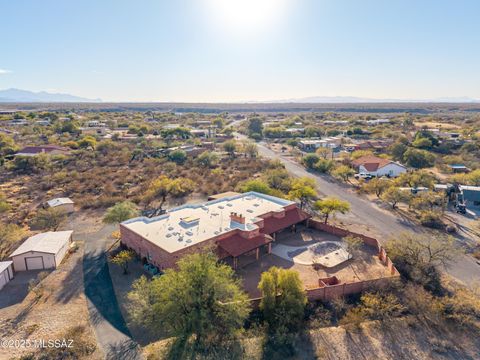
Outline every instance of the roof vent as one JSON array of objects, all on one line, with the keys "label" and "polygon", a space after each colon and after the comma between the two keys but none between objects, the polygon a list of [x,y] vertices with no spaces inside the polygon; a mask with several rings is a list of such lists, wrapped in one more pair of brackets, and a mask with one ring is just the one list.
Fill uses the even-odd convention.
[{"label": "roof vent", "polygon": [[250,213],[253,213],[253,211],[254,210],[250,209],[245,210]]},{"label": "roof vent", "polygon": [[169,238],[173,235],[169,233],[165,235],[167,236],[165,237]]},{"label": "roof vent", "polygon": [[194,234],[190,231],[188,231],[187,230],[186,235],[191,236]]},{"label": "roof vent", "polygon": [[191,239],[187,239],[186,242],[186,243],[190,243],[193,241]]},{"label": "roof vent", "polygon": [[224,209],[224,206],[223,205],[219,205],[218,208],[220,209]]}]

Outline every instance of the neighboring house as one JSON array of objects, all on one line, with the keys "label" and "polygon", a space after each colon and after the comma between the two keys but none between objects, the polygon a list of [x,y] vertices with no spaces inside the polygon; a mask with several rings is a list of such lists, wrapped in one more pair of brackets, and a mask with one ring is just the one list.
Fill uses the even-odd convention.
[{"label": "neighboring house", "polygon": [[447,166],[452,170],[453,173],[466,173],[470,171],[470,169],[464,165],[462,164],[451,164]]},{"label": "neighboring house", "polygon": [[63,213],[67,214],[75,212],[74,211],[74,202],[69,198],[57,198],[47,201],[47,203],[48,207],[57,209],[58,210]]},{"label": "neighboring house", "polygon": [[29,146],[25,147],[15,154],[15,156],[36,156],[40,154],[59,155],[64,154],[68,154],[70,153],[70,149],[63,147],[55,145],[42,145],[38,146]]},{"label": "neighboring house", "polygon": [[1,261],[0,264],[0,290],[11,280],[12,280],[14,275],[13,270],[12,261]]},{"label": "neighboring house", "polygon": [[233,268],[237,267],[239,257],[250,256],[258,260],[261,254],[272,252],[270,243],[276,238],[276,233],[306,221],[310,216],[298,207],[295,202],[255,192],[248,192],[231,196],[225,196],[218,199],[201,204],[189,204],[169,210],[166,214],[152,218],[141,217],[128,220],[120,224],[121,241],[122,245],[135,251],[145,262],[162,269],[175,267],[177,261],[187,254],[196,253],[207,248],[215,250],[220,259],[232,260]]},{"label": "neighboring house", "polygon": [[14,251],[10,256],[15,271],[39,270],[56,268],[61,262],[67,253],[72,239],[72,235],[73,231],[60,231],[56,232],[49,232],[37,234],[29,238]]},{"label": "neighboring house", "polygon": [[465,204],[468,208],[474,208],[472,207],[479,208],[480,206],[480,188],[479,186],[475,186],[459,185],[458,188],[460,192],[457,196],[458,202],[461,203]]},{"label": "neighboring house", "polygon": [[301,150],[309,152],[310,151],[314,151],[319,148],[324,147],[322,148],[327,148],[334,149],[340,146],[342,141],[340,137],[328,137],[324,139],[308,140],[302,140],[298,142],[298,146]]},{"label": "neighboring house", "polygon": [[379,151],[384,149],[392,144],[392,140],[365,140],[367,141],[363,141],[356,143],[350,143],[343,145],[344,149],[348,151],[365,150],[372,150]]},{"label": "neighboring house", "polygon": [[49,126],[51,123],[52,122],[48,119],[41,119],[43,120],[39,120],[35,121],[35,124],[41,126]]},{"label": "neighboring house", "polygon": [[109,129],[104,126],[95,126],[97,127],[91,126],[87,126],[89,127],[84,127],[80,128],[81,134],[84,135],[106,135],[108,131],[108,130]]},{"label": "neighboring house", "polygon": [[388,119],[376,119],[374,120],[368,120],[367,119],[366,124],[370,126],[374,126],[382,124],[386,124],[390,123],[390,120]]},{"label": "neighboring house", "polygon": [[29,122],[25,119],[14,119],[8,122],[8,124],[12,126],[25,126],[29,124]]},{"label": "neighboring house", "polygon": [[352,161],[352,165],[356,168],[359,173],[363,173],[368,174],[374,176],[383,176],[396,177],[403,173],[407,171],[406,167],[396,162],[378,157],[374,156],[364,156],[356,160]]},{"label": "neighboring house", "polygon": [[195,137],[206,138],[210,138],[215,137],[216,133],[216,129],[213,127],[208,127],[210,128],[202,129],[194,129],[190,130],[190,133]]}]

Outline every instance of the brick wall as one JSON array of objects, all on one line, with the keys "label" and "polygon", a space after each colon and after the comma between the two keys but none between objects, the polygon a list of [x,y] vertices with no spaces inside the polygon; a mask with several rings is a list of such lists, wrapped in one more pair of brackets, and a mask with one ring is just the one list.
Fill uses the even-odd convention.
[{"label": "brick wall", "polygon": [[376,249],[378,252],[378,256],[382,263],[389,269],[392,276],[397,276],[399,274],[393,263],[387,255],[386,251],[377,239],[358,233],[353,232],[346,229],[340,228],[332,225],[326,224],[320,221],[312,219],[309,219],[308,224],[309,227],[340,237],[353,236],[362,239],[365,244]]}]

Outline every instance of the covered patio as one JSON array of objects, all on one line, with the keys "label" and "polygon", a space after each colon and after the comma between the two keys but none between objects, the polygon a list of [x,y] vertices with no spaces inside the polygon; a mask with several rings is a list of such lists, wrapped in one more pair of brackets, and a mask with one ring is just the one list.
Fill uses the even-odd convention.
[{"label": "covered patio", "polygon": [[218,246],[222,254],[221,258],[228,263],[231,263],[232,268],[236,269],[240,266],[244,266],[249,263],[259,260],[260,256],[262,255],[271,253],[271,242],[274,240],[269,235],[261,234],[250,239],[237,235],[236,235],[218,242]]}]

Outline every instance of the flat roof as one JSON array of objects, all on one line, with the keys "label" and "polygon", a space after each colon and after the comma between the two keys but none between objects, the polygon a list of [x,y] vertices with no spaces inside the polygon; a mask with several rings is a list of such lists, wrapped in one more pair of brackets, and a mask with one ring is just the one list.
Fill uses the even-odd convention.
[{"label": "flat roof", "polygon": [[55,207],[61,205],[70,204],[74,204],[74,202],[69,198],[63,197],[65,198],[57,198],[47,201],[47,204],[51,207]]},{"label": "flat roof", "polygon": [[[259,216],[272,212],[278,212],[283,211],[285,207],[295,202],[255,192],[242,193],[199,204],[190,204],[169,210],[163,215],[152,218],[140,217],[127,220],[122,225],[163,249],[171,253],[202,242],[217,236],[239,229],[249,231],[258,228],[254,223],[259,221]],[[232,212],[245,217],[245,225],[231,220],[230,216]]]},{"label": "flat roof", "polygon": [[30,251],[57,254],[60,250],[70,238],[73,232],[74,231],[59,231],[55,232],[50,232],[40,233],[30,237],[21,244],[10,256],[11,257],[23,254]]},{"label": "flat roof", "polygon": [[0,274],[4,271],[11,265],[12,265],[13,262],[11,261],[0,261]]}]

